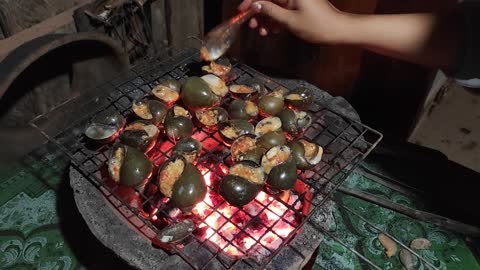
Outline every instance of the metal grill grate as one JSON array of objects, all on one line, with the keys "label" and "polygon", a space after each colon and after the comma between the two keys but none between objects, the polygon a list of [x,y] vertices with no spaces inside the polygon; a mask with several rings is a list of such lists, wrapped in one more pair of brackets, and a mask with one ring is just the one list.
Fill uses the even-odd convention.
[{"label": "metal grill grate", "polygon": [[[215,191],[214,184],[224,176],[222,164],[228,167],[231,163],[228,147],[223,143],[217,132],[211,132],[196,126],[193,137],[202,143],[203,149],[196,165],[204,175],[208,175],[212,180],[208,195],[211,199],[204,202],[209,214],[204,217],[192,216],[196,223],[202,225],[204,230],[211,230],[210,236],[205,238],[205,232],[197,230],[187,239],[181,243],[165,245],[158,240],[159,231],[168,223],[176,223],[179,217],[174,216],[163,198],[158,192],[158,185],[154,182],[156,171],[143,192],[120,187],[112,183],[108,176],[106,164],[110,155],[111,144],[93,148],[85,139],[82,133],[85,126],[92,117],[102,111],[119,111],[130,121],[132,116],[130,109],[133,100],[148,94],[155,85],[166,79],[176,79],[183,83],[188,76],[190,64],[200,62],[196,47],[183,50],[171,49],[158,58],[150,60],[100,87],[101,95],[85,96],[68,103],[61,107],[76,105],[71,115],[67,115],[69,110],[60,108],[33,121],[33,125],[71,157],[73,165],[88,179],[92,181],[119,212],[140,232],[151,239],[153,243],[177,253],[189,264],[196,269],[209,269],[218,265],[224,268],[243,267],[257,269],[265,267],[284,246],[288,244],[305,222],[309,222],[313,214],[321,207],[361,160],[365,158],[381,139],[381,134],[328,108],[328,104],[315,103],[310,112],[314,119],[313,124],[304,132],[304,137],[321,145],[325,149],[322,161],[312,169],[299,174],[292,200],[288,201],[282,193],[273,193],[268,190],[263,191],[265,195],[272,197],[267,203],[257,200],[252,203],[258,206],[255,214],[243,208],[232,214],[225,214],[226,203]],[[247,66],[231,60],[237,78],[233,83],[241,84],[254,80],[263,84],[270,90],[280,86],[291,90],[299,85],[283,85]],[[170,156],[174,142],[166,140],[158,144],[148,154],[156,168]],[[272,210],[277,216],[272,224],[260,224],[263,233],[252,235],[252,226],[258,230],[260,213]],[[292,227],[293,231],[288,235],[279,235],[277,229],[279,224]],[[212,227],[206,219],[214,217],[224,223],[223,227]],[[46,128],[43,124],[60,119],[63,124],[54,129],[50,127]],[[273,234],[278,240],[274,248],[264,240]],[[212,245],[211,238],[216,235],[222,238],[222,246]],[[248,239],[252,242],[247,249],[238,243],[239,239]],[[234,248],[241,256],[235,257],[227,254],[228,248]],[[284,210],[280,215],[272,209],[273,205]],[[225,224],[237,233],[225,232]],[[244,224],[239,227],[237,218],[241,216]],[[264,254],[256,257],[252,252]]]}]

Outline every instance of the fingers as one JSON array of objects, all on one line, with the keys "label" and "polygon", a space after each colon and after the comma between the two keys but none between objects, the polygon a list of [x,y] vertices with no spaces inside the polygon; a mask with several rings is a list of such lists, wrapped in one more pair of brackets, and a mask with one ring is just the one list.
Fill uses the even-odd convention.
[{"label": "fingers", "polygon": [[246,10],[251,6],[252,2],[252,0],[245,0],[238,6],[238,10],[242,12]]},{"label": "fingers", "polygon": [[253,18],[252,18],[249,23],[249,27],[253,29],[257,28],[258,27],[258,23],[257,19]]},{"label": "fingers", "polygon": [[[276,3],[276,4],[289,9],[293,9],[297,8],[297,1],[295,0],[270,0],[271,2]],[[242,12],[248,9],[254,2],[259,1],[257,0],[243,0],[241,4],[238,6],[238,10],[241,12]]]},{"label": "fingers", "polygon": [[279,6],[284,6],[288,9],[296,1],[288,0],[275,0],[267,1],[249,0],[245,0],[239,5],[238,9],[241,11],[247,10],[249,8],[253,8],[257,12],[266,16],[262,17],[252,18],[248,23],[250,28],[254,29],[258,28],[258,33],[262,36],[267,36],[270,32],[275,34],[280,32],[278,24],[274,23],[271,19],[279,21],[280,23],[287,24],[288,16],[287,14],[288,10],[285,10]]},{"label": "fingers", "polygon": [[276,2],[275,3],[282,6],[286,6],[287,5],[289,1],[287,0],[272,0],[272,2]]},{"label": "fingers", "polygon": [[267,17],[261,17],[257,20],[259,24],[258,28],[258,32],[260,34],[258,35],[265,36],[272,34],[278,34],[279,32],[280,25],[273,20]]},{"label": "fingers", "polygon": [[266,28],[262,27],[261,27],[259,31],[259,34],[262,36],[267,36],[268,34],[268,30]]},{"label": "fingers", "polygon": [[290,9],[296,9],[298,7],[297,4],[298,1],[296,0],[273,0],[272,2],[276,3],[281,6]]},{"label": "fingers", "polygon": [[[287,0],[270,0],[270,1],[287,8],[291,8],[294,4],[297,1]],[[243,0],[241,4],[238,6],[238,10],[240,11],[244,11],[249,8],[252,3],[259,0]]]},{"label": "fingers", "polygon": [[266,16],[280,23],[288,26],[292,13],[292,11],[281,7],[273,3],[266,1],[259,1],[252,4],[252,7],[256,12]]}]

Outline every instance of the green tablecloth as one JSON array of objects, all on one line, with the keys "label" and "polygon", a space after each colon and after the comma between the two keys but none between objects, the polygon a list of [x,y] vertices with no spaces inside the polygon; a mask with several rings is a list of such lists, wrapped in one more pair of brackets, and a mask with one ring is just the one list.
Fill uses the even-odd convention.
[{"label": "green tablecloth", "polygon": [[[76,269],[80,268],[97,269],[126,269],[126,265],[107,250],[89,232],[75,208],[65,171],[69,164],[51,147],[45,147],[25,158],[14,166],[0,167],[0,269]],[[349,196],[338,194],[335,200],[356,211],[396,237],[406,243],[417,237],[426,237],[434,244],[432,249],[419,253],[441,269],[466,269],[471,270],[480,269],[480,266],[460,236],[411,219],[391,211]],[[378,233],[356,217],[336,206],[334,211],[335,221],[330,233],[355,249],[383,269],[401,269],[398,256],[387,259],[382,248],[377,239]],[[327,235],[320,248],[314,269],[368,269],[355,254]],[[369,191],[409,206],[416,205],[412,200],[399,193],[384,187],[355,172],[346,182],[347,186]],[[373,164],[364,163],[367,167]],[[426,269],[423,265],[418,269]]]}]

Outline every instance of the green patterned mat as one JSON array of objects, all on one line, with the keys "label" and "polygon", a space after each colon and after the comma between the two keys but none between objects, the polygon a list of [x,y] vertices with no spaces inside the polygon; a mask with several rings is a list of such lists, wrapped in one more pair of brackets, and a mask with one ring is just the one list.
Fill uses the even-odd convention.
[{"label": "green patterned mat", "polygon": [[[61,159],[57,159],[53,156],[45,156],[43,160],[37,160],[33,156],[29,156],[19,164],[8,168],[1,168],[0,173],[0,269],[78,269],[80,265],[64,237],[59,224],[60,220],[57,211],[57,191],[62,179],[59,169],[65,167],[66,163]],[[59,167],[48,165],[50,160]]]},{"label": "green patterned mat", "polygon": [[[439,269],[457,270],[470,270],[480,269],[480,266],[461,237],[454,233],[440,229],[428,223],[420,222],[390,210],[356,198],[336,193],[336,198],[338,202],[359,214],[403,243],[408,245],[412,239],[421,237],[431,240],[432,246],[430,250],[417,251],[422,257],[426,259]],[[334,207],[335,224],[330,228],[332,235],[357,251],[382,269],[403,269],[398,254],[390,259],[386,257],[383,247],[378,240],[378,231],[350,212],[340,207]],[[336,241],[328,237],[321,244],[314,269],[369,269],[367,264],[362,261],[354,254]],[[391,201],[415,208],[415,203],[409,198],[400,193],[385,187],[358,173],[353,173],[346,181],[344,185],[348,187],[363,190],[391,200]],[[416,269],[430,269],[422,262],[417,260]]]},{"label": "green patterned mat", "polygon": [[[22,162],[12,166],[0,168],[0,269],[119,269],[128,268],[120,260],[106,250],[91,234],[76,211],[65,174],[67,164],[51,147],[46,147],[25,158]],[[433,244],[432,249],[420,252],[422,256],[441,269],[466,269],[471,270],[480,269],[480,266],[460,236],[411,219],[391,211],[349,196],[337,194],[336,201],[354,210],[405,243],[417,237],[427,237]],[[341,208],[336,207],[334,211],[335,223],[330,229],[333,235],[362,254],[383,269],[402,269],[398,256],[387,259],[383,249],[377,239],[378,233],[358,218]],[[319,250],[314,269],[370,269],[357,256],[327,235]],[[414,206],[415,202],[399,193],[386,188],[355,172],[345,183],[349,187],[365,190],[409,206]],[[417,269],[427,269],[424,264],[419,264]]]}]

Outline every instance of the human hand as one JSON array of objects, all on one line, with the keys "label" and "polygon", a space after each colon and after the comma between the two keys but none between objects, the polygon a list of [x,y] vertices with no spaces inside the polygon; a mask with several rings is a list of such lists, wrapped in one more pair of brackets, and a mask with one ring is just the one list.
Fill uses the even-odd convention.
[{"label": "human hand", "polygon": [[250,20],[249,25],[252,29],[258,28],[260,35],[265,36],[272,32],[276,32],[279,26],[283,26],[299,37],[307,41],[317,43],[343,43],[348,36],[348,31],[349,15],[338,10],[327,0],[283,0],[261,1],[245,0],[237,7],[241,12],[250,8],[254,9],[259,15]]}]

